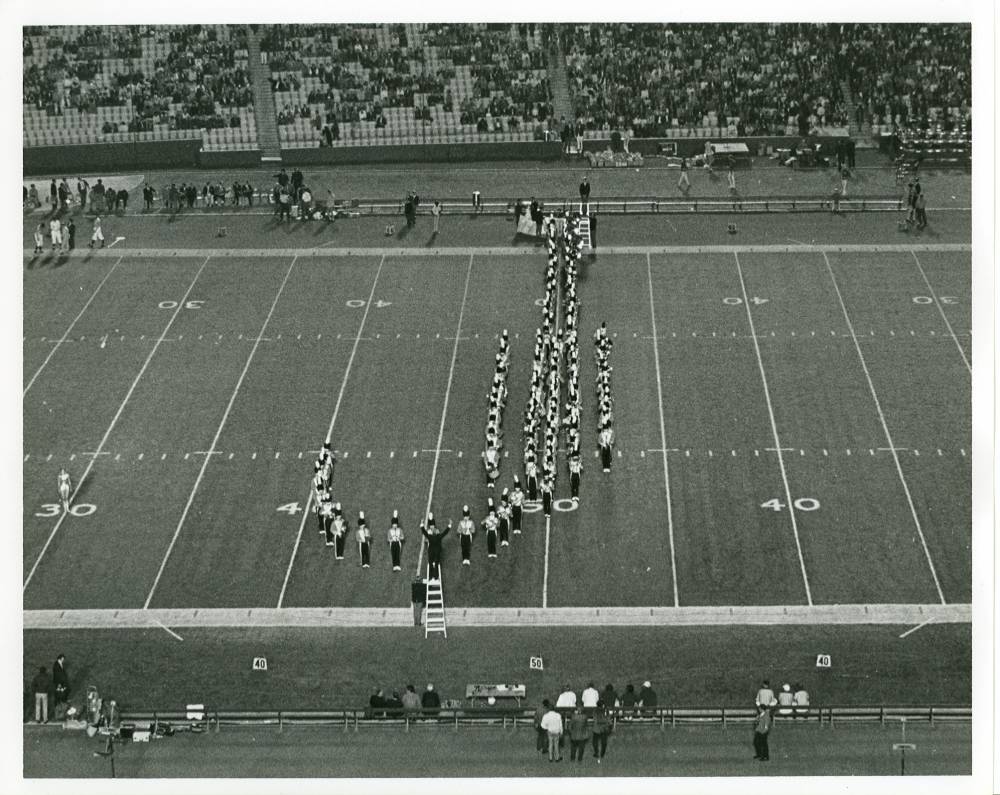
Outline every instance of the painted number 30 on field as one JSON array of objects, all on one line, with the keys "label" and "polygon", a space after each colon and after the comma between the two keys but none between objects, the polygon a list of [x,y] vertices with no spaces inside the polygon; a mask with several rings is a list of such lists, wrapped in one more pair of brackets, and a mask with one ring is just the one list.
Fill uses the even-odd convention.
[{"label": "painted number 30 on field", "polygon": [[[794,508],[801,511],[812,511],[816,510],[821,506],[817,499],[809,497],[804,498],[798,498],[793,501]],[[777,512],[783,510],[787,505],[779,501],[779,498],[773,498],[759,505],[761,508],[770,509]]]},{"label": "painted number 30 on field", "polygon": [[[76,517],[84,517],[93,514],[96,510],[96,506],[92,504],[78,503],[70,506],[68,513]],[[53,518],[62,513],[62,506],[55,503],[48,503],[40,506],[41,510],[33,514],[37,517]]]}]

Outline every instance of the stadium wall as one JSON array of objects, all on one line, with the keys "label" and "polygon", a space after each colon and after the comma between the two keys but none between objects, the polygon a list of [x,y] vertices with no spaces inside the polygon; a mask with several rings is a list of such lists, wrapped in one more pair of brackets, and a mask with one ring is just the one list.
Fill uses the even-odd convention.
[{"label": "stadium wall", "polygon": [[28,147],[23,148],[23,171],[25,175],[96,173],[111,173],[146,168],[163,168],[174,167],[185,168],[199,167],[200,139],[170,141]]},{"label": "stadium wall", "polygon": [[447,143],[425,144],[376,145],[370,146],[292,149],[282,150],[283,164],[288,166],[311,165],[349,165],[365,163],[448,162],[464,162],[518,160],[558,160],[561,156],[561,146],[559,142],[532,141],[519,142]]},{"label": "stadium wall", "polygon": [[[634,138],[629,140],[629,151],[646,157],[660,154],[660,145],[665,144],[675,144],[677,156],[690,157],[704,153],[707,140],[718,143],[743,143],[747,145],[751,156],[758,156],[761,147],[788,148],[801,142],[803,136],[753,136],[755,137],[693,138],[662,137],[652,138]],[[610,137],[601,139],[586,139],[583,147],[585,152],[596,152],[605,151],[611,144]],[[834,137],[821,137],[808,138],[821,143],[835,141]]]}]

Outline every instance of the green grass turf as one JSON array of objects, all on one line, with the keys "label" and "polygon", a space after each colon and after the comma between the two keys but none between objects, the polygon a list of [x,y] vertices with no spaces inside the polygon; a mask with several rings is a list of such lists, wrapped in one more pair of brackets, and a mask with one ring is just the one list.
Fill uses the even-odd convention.
[{"label": "green grass turf", "polygon": [[[142,607],[175,532],[178,538],[150,606],[276,606],[301,519],[276,508],[306,499],[312,454],[337,407],[335,446],[351,453],[338,464],[334,493],[352,517],[366,510],[377,538],[375,567],[362,575],[351,547],[348,560],[335,565],[308,518],[284,605],[405,605],[419,550],[415,529],[435,473],[434,510],[454,519],[465,502],[482,511],[486,496],[478,459],[496,331],[506,326],[513,336],[505,481],[519,468],[518,431],[541,280],[534,258],[475,257],[463,312],[461,308],[469,258],[447,257],[298,259],[277,303],[274,299],[290,258],[212,259],[190,287],[204,259],[124,259],[25,399],[25,572],[32,566],[54,524],[39,507],[51,499],[52,467],[67,461],[79,476],[160,335],[169,330],[131,396],[77,500],[97,506],[93,516],[66,519],[25,594],[26,607]],[[656,386],[648,278],[652,275],[667,436],[680,604],[803,604],[806,588],[795,546],[796,531],[816,603],[937,601],[937,592],[891,455],[858,357],[822,255],[743,255],[684,255],[605,257],[583,269],[580,289],[584,330],[607,318],[618,337],[613,358],[619,452],[613,475],[604,477],[588,454],[580,510],[555,516],[549,543],[548,605],[670,605],[673,591]],[[896,444],[927,543],[948,602],[969,599],[968,382],[963,359],[936,309],[912,300],[928,290],[907,255],[836,254],[829,257]],[[509,551],[488,565],[479,540],[472,570],[459,567],[454,539],[445,543],[448,605],[541,605],[544,579],[544,523],[535,513]],[[793,498],[813,498],[821,509],[791,516],[760,505],[785,496],[760,374],[746,310],[723,300],[742,296],[741,269],[748,294],[768,300],[752,308]],[[928,255],[927,266],[960,332],[967,325],[969,293],[967,255]],[[72,318],[113,261],[98,260],[71,270],[59,309]],[[391,509],[398,508],[410,536],[402,575],[389,572],[381,534]],[[43,360],[52,323],[26,313],[25,363]],[[583,344],[584,446],[593,450],[593,360]],[[25,274],[25,307],[44,307],[58,277],[48,272]],[[462,325],[437,471],[434,456],[460,313]],[[189,291],[202,308],[173,313],[158,306]],[[364,311],[346,304],[369,296],[388,305]],[[204,456],[225,416],[215,455],[202,472]],[[350,377],[337,408],[344,371],[354,355]],[[252,348],[266,318],[265,340]]]},{"label": "green grass turf", "polygon": [[[224,728],[219,734],[175,736],[147,744],[117,745],[115,763],[118,778],[309,777],[523,777],[558,778],[734,776],[896,776],[901,768],[898,754],[890,749],[900,738],[899,726],[855,726],[828,728],[780,723],[771,734],[769,763],[754,762],[749,728],[678,728],[661,731],[653,727],[622,727],[612,735],[604,761],[599,766],[588,748],[583,762],[571,762],[567,746],[562,763],[552,764],[534,750],[534,733],[526,727],[510,731],[495,727],[459,730],[421,726],[406,734],[402,728],[366,728],[357,734],[336,729],[290,728],[279,734],[276,729]],[[74,733],[27,727],[24,738],[24,775],[29,778],[68,777],[78,778],[109,777],[109,760],[92,756],[93,750],[103,750],[103,742]],[[909,725],[906,739],[917,747],[906,756],[906,775],[959,776],[971,773],[971,734],[969,724],[934,727]],[[958,782],[939,781],[937,791],[953,791]],[[540,791],[541,782],[533,782],[531,791]]]},{"label": "green grass turf", "polygon": [[[115,697],[125,709],[179,710],[187,703],[203,703],[218,710],[362,708],[375,687],[401,691],[409,683],[421,690],[431,681],[444,698],[464,699],[465,685],[472,682],[525,683],[530,706],[557,694],[567,682],[579,691],[593,680],[601,690],[609,681],[621,691],[629,681],[638,688],[646,678],[653,682],[662,706],[749,706],[760,680],[805,684],[815,705],[971,704],[971,633],[969,625],[931,625],[900,639],[907,627],[881,626],[786,627],[685,627],[517,629],[451,628],[448,639],[424,639],[422,629],[178,629],[182,642],[162,630],[24,631],[24,673],[27,682],[37,668],[64,652],[77,699],[89,683],[97,685],[105,697]],[[266,656],[268,672],[251,671],[254,656]],[[832,669],[815,668],[817,654],[830,654]],[[543,672],[528,669],[529,656],[543,657]]]}]

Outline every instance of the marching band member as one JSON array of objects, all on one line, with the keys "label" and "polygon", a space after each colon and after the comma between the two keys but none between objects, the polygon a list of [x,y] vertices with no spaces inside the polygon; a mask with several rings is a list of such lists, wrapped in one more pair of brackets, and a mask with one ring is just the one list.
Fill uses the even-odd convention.
[{"label": "marching band member", "polygon": [[333,526],[334,516],[333,505],[330,500],[325,500],[320,503],[318,513],[325,539],[325,546],[334,546],[334,539]]},{"label": "marching band member", "polygon": [[64,512],[69,512],[69,503],[71,491],[71,481],[70,476],[64,468],[61,468],[57,478],[57,486],[60,500]]},{"label": "marching band member", "polygon": [[499,505],[497,508],[497,515],[499,522],[499,535],[501,547],[509,546],[510,523],[511,509],[509,498],[509,490],[505,487],[502,492]]},{"label": "marching band member", "polygon": [[393,571],[401,571],[401,557],[402,547],[404,540],[404,534],[398,523],[398,512],[394,509],[390,527],[388,531],[388,540]]},{"label": "marching band member", "polygon": [[366,569],[370,567],[371,545],[371,534],[369,529],[366,524],[363,511],[359,511],[358,517],[357,538],[358,542],[361,567]]},{"label": "marching band member", "polygon": [[459,521],[458,528],[462,558],[462,565],[471,566],[471,549],[473,537],[476,529],[474,524],[470,517],[470,511],[468,505],[463,505],[463,518]]},{"label": "marching band member", "polygon": [[520,486],[518,477],[514,475],[514,487],[510,494],[510,499],[511,521],[513,534],[521,534],[521,529],[524,497],[524,493]]},{"label": "marching band member", "polygon": [[492,499],[488,499],[488,513],[482,522],[482,527],[486,531],[487,547],[487,558],[497,558],[497,542],[499,521],[497,517],[495,507]]},{"label": "marching band member", "polygon": [[347,535],[350,529],[348,520],[343,516],[341,505],[338,501],[333,507],[333,518],[332,527],[334,536],[335,552],[336,561],[344,559],[344,549]]},{"label": "marching band member", "polygon": [[570,474],[571,496],[574,503],[579,503],[579,490],[582,467],[581,458],[577,449],[571,455],[568,463]]}]

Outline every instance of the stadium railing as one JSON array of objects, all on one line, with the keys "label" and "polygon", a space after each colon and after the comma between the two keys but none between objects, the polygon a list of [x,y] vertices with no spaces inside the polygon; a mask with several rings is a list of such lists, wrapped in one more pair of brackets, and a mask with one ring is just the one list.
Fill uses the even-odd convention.
[{"label": "stadium railing", "polygon": [[[318,710],[256,711],[205,710],[203,718],[194,720],[184,711],[125,711],[121,717],[122,727],[149,727],[158,724],[168,724],[176,729],[188,729],[219,732],[224,726],[276,726],[279,732],[287,726],[337,726],[346,731],[359,731],[362,727],[393,726],[409,731],[413,726],[448,725],[456,731],[462,726],[490,726],[515,729],[533,727],[534,708],[487,707],[483,706],[411,711],[381,708]],[[972,721],[972,708],[964,705],[868,706],[817,705],[797,708],[775,708],[776,721],[834,727],[838,723],[875,723],[883,725],[905,722],[931,725]],[[662,730],[685,725],[745,725],[753,722],[757,713],[753,707],[672,706],[653,708],[617,709],[609,713],[615,726],[658,727]]]}]

